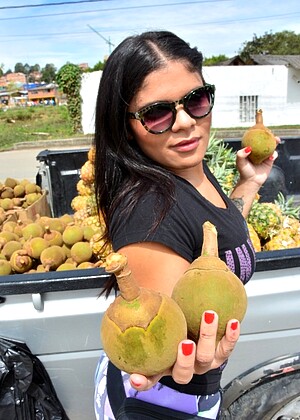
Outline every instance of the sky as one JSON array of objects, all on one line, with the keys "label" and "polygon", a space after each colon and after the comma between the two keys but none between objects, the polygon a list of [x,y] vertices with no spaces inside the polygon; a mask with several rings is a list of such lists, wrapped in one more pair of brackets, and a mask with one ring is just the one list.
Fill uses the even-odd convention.
[{"label": "sky", "polygon": [[209,0],[203,1],[155,0],[0,0],[0,64],[6,72],[9,68],[13,71],[16,63],[33,65],[38,64],[43,68],[47,64],[53,64],[58,71],[67,62],[75,64],[86,63],[91,67],[104,59],[125,37],[149,30],[169,30],[180,36],[193,47],[197,47],[206,58],[223,54],[230,58],[237,55],[245,42],[252,41],[254,34],[261,36],[268,32],[276,33],[286,30],[300,34],[300,0]]}]

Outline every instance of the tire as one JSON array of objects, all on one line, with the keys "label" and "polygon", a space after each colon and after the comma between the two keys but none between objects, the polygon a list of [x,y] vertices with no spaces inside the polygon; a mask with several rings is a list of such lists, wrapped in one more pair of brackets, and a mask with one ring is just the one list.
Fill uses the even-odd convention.
[{"label": "tire", "polygon": [[268,381],[250,390],[239,398],[222,413],[221,420],[263,420],[300,419],[300,372],[287,374],[282,377]]}]

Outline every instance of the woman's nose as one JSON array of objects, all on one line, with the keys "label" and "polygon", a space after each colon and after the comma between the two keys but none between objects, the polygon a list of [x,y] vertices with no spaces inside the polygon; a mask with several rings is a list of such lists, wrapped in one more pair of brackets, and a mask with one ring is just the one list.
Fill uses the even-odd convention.
[{"label": "woman's nose", "polygon": [[195,125],[196,124],[196,120],[189,115],[185,110],[182,105],[177,105],[176,108],[176,118],[171,130],[175,132],[181,129],[185,129]]}]

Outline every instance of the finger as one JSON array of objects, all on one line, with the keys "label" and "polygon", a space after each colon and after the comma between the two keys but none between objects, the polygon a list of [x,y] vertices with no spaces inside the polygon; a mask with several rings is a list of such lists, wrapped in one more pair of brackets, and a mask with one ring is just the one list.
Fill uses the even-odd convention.
[{"label": "finger", "polygon": [[194,342],[190,340],[184,340],[179,344],[178,349],[178,354],[176,362],[173,367],[172,372],[172,376],[175,382],[182,384],[186,384],[190,382],[194,373],[194,367],[196,346]]},{"label": "finger", "polygon": [[145,391],[153,387],[159,380],[164,375],[156,375],[149,377],[143,376],[145,375],[136,374],[132,374],[130,377],[130,382],[132,387],[136,389],[138,391]]},{"label": "finger", "polygon": [[249,146],[246,147],[241,149],[237,151],[237,157],[240,158],[244,158],[250,155],[250,154],[252,150],[253,149]]},{"label": "finger", "polygon": [[218,325],[218,315],[213,311],[205,311],[202,316],[201,320],[199,340],[197,345],[196,356],[196,367],[197,373],[205,373],[210,367],[213,361],[215,356],[216,342],[216,337]]},{"label": "finger", "polygon": [[233,351],[240,334],[240,322],[236,319],[232,319],[227,323],[226,330],[225,334],[220,341],[217,347],[215,357],[215,364],[220,365],[226,361],[229,357]]}]

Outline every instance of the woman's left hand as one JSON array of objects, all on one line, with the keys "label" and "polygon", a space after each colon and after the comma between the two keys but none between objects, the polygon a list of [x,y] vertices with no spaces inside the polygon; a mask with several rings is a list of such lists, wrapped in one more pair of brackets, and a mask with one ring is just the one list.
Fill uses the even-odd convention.
[{"label": "woman's left hand", "polygon": [[[241,181],[245,182],[249,181],[255,183],[261,187],[268,177],[272,168],[274,162],[278,156],[278,152],[275,150],[271,156],[263,161],[261,164],[255,165],[247,158],[251,153],[251,151],[247,151],[247,148],[242,148],[237,153],[236,165],[239,172]],[[280,138],[276,137],[277,144],[281,143],[280,142]]]},{"label": "woman's left hand", "polygon": [[[137,391],[144,391],[151,388],[164,376],[168,375],[173,377],[174,381],[180,384],[186,384],[190,382],[194,374],[204,374],[210,370],[218,368],[228,359],[232,352],[239,337],[240,331],[240,323],[235,319],[230,320],[227,325],[225,334],[220,341],[216,345],[216,337],[218,326],[218,315],[212,311],[207,311],[202,317],[199,339],[197,345],[192,340],[185,340],[179,343],[178,349],[177,360],[172,368],[160,374],[154,376],[148,377],[138,374],[131,374],[130,379],[131,384]],[[206,317],[207,312],[209,315],[209,321]]]}]

